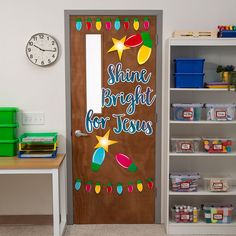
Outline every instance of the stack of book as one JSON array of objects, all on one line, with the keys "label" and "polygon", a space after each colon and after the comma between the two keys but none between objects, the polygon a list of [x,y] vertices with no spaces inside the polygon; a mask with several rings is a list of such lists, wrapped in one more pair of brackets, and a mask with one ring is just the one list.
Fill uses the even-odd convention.
[{"label": "stack of book", "polygon": [[[207,82],[209,83],[205,83],[205,87],[208,88],[215,89],[224,88],[228,88],[229,84],[226,82]],[[232,85],[230,85],[230,88],[234,88],[234,86]]]},{"label": "stack of book", "polygon": [[19,150],[18,157],[21,158],[55,158],[57,154],[57,133],[25,133],[20,136],[19,141]]}]

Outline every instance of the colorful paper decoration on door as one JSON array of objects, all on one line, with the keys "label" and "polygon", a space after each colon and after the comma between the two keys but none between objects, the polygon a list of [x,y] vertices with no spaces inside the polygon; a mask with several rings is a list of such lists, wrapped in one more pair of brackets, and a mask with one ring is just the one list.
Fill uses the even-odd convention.
[{"label": "colorful paper decoration on door", "polygon": [[125,40],[124,45],[128,47],[136,47],[142,44],[143,42],[143,40],[141,34],[137,33],[139,34],[135,34],[130,36]]},{"label": "colorful paper decoration on door", "polygon": [[152,178],[148,178],[147,181],[148,183],[147,184],[149,189],[152,190],[154,185],[153,180]]},{"label": "colorful paper decoration on door", "polygon": [[[101,193],[103,188],[107,193],[113,193],[113,186],[112,182],[110,182],[107,184],[103,184],[99,182],[95,182],[95,183],[93,186],[92,181],[85,181],[82,183],[82,182],[78,177],[75,181],[75,190],[78,191],[81,189],[83,183],[85,187],[85,191],[89,193],[90,193],[93,187],[94,187],[94,192],[97,194]],[[116,192],[120,195],[122,194],[124,190],[123,186],[127,186],[127,189],[125,188],[128,193],[133,193],[134,191],[134,182],[136,183],[137,190],[138,192],[142,192],[144,188],[142,180],[139,179],[139,180],[133,182],[133,181],[130,181],[127,183],[128,184],[119,182],[117,185],[116,183],[114,184],[116,187]],[[145,185],[148,190],[152,190],[154,186],[153,179],[151,178],[147,178],[146,181],[147,181],[147,185]],[[104,188],[101,187],[105,186],[104,187]]]},{"label": "colorful paper decoration on door", "polygon": [[91,192],[92,186],[92,181],[88,181],[85,186],[85,188],[86,192]]},{"label": "colorful paper decoration on door", "polygon": [[82,23],[81,18],[77,18],[79,19],[76,19],[76,28],[79,32],[82,28]]},{"label": "colorful paper decoration on door", "polygon": [[117,186],[117,191],[118,195],[121,195],[123,191],[123,187],[121,183],[118,183]]},{"label": "colorful paper decoration on door", "polygon": [[104,161],[105,157],[105,151],[103,147],[99,147],[101,148],[98,148],[94,151],[92,159],[92,163],[91,168],[93,172],[97,172],[100,168]]},{"label": "colorful paper decoration on door", "polygon": [[81,180],[77,178],[75,182],[75,189],[78,191],[81,187]]},{"label": "colorful paper decoration on door", "polygon": [[122,55],[124,50],[130,49],[130,48],[124,45],[125,39],[126,41],[126,36],[120,39],[120,40],[113,38],[112,39],[114,45],[108,50],[108,53],[115,51],[117,51],[119,59],[120,61],[122,57]]},{"label": "colorful paper decoration on door", "polygon": [[143,185],[141,180],[138,180],[137,183],[137,188],[139,192],[142,192],[143,190]]},{"label": "colorful paper decoration on door", "polygon": [[128,30],[130,25],[129,20],[129,18],[125,18],[124,21],[124,29],[127,30]]},{"label": "colorful paper decoration on door", "polygon": [[118,18],[117,17],[114,23],[114,28],[118,31],[119,30],[121,25],[120,24],[120,19]]},{"label": "colorful paper decoration on door", "polygon": [[150,23],[148,17],[145,17],[144,20],[143,25],[145,30],[148,30],[150,26]]},{"label": "colorful paper decoration on door", "polygon": [[95,26],[98,31],[100,31],[102,27],[102,23],[100,18],[97,18],[96,21]]},{"label": "colorful paper decoration on door", "polygon": [[136,29],[136,32],[139,28],[139,22],[138,18],[134,18],[133,27],[135,31]]},{"label": "colorful paper decoration on door", "polygon": [[128,183],[128,188],[127,188],[129,193],[132,193],[134,188],[133,185],[133,183],[131,182]]},{"label": "colorful paper decoration on door", "polygon": [[126,169],[131,172],[133,172],[137,171],[137,167],[132,161],[129,157],[121,153],[117,153],[115,157],[118,164],[122,167]]},{"label": "colorful paper decoration on door", "polygon": [[107,30],[110,30],[112,26],[111,19],[112,18],[107,18],[106,20],[106,24],[105,25]]},{"label": "colorful paper decoration on door", "polygon": [[109,182],[107,186],[107,193],[112,193],[113,189],[112,183]]},{"label": "colorful paper decoration on door", "polygon": [[101,185],[98,181],[95,186],[95,193],[98,194],[101,192]]},{"label": "colorful paper decoration on door", "polygon": [[92,19],[90,18],[88,18],[86,22],[86,29],[89,30],[91,29],[92,25]]}]

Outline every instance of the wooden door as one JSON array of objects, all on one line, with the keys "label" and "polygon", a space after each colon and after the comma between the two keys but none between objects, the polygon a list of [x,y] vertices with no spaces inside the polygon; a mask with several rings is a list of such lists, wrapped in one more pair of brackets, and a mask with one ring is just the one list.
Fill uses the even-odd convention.
[{"label": "wooden door", "polygon": [[[111,16],[70,16],[71,89],[72,119],[73,171],[73,190],[74,224],[93,224],[100,223],[104,224],[131,223],[155,223],[155,217],[155,177],[155,147],[156,125],[156,96],[155,92],[156,82],[156,16]],[[87,84],[86,79],[89,66],[87,51],[87,35],[96,35],[101,35],[101,78],[102,110],[100,114],[96,114],[87,107]],[[82,131],[86,136],[80,136],[78,130]],[[78,138],[75,134],[77,131]]]}]

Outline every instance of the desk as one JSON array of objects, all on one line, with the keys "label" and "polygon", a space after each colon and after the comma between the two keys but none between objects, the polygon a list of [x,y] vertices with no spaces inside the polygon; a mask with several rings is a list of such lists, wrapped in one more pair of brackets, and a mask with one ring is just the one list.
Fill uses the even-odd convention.
[{"label": "desk", "polygon": [[0,174],[52,174],[52,182],[53,204],[53,236],[59,236],[63,235],[66,226],[67,208],[67,196],[66,192],[67,186],[66,160],[66,154],[58,154],[55,159],[45,158],[40,158],[20,159],[17,157],[0,157]]}]

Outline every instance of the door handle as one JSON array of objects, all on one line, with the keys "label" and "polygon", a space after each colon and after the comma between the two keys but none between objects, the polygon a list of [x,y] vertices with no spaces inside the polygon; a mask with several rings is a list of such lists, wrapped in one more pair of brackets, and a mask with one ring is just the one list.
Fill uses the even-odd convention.
[{"label": "door handle", "polygon": [[80,131],[82,130],[76,130],[75,132],[75,136],[78,137],[85,137],[89,135]]}]

